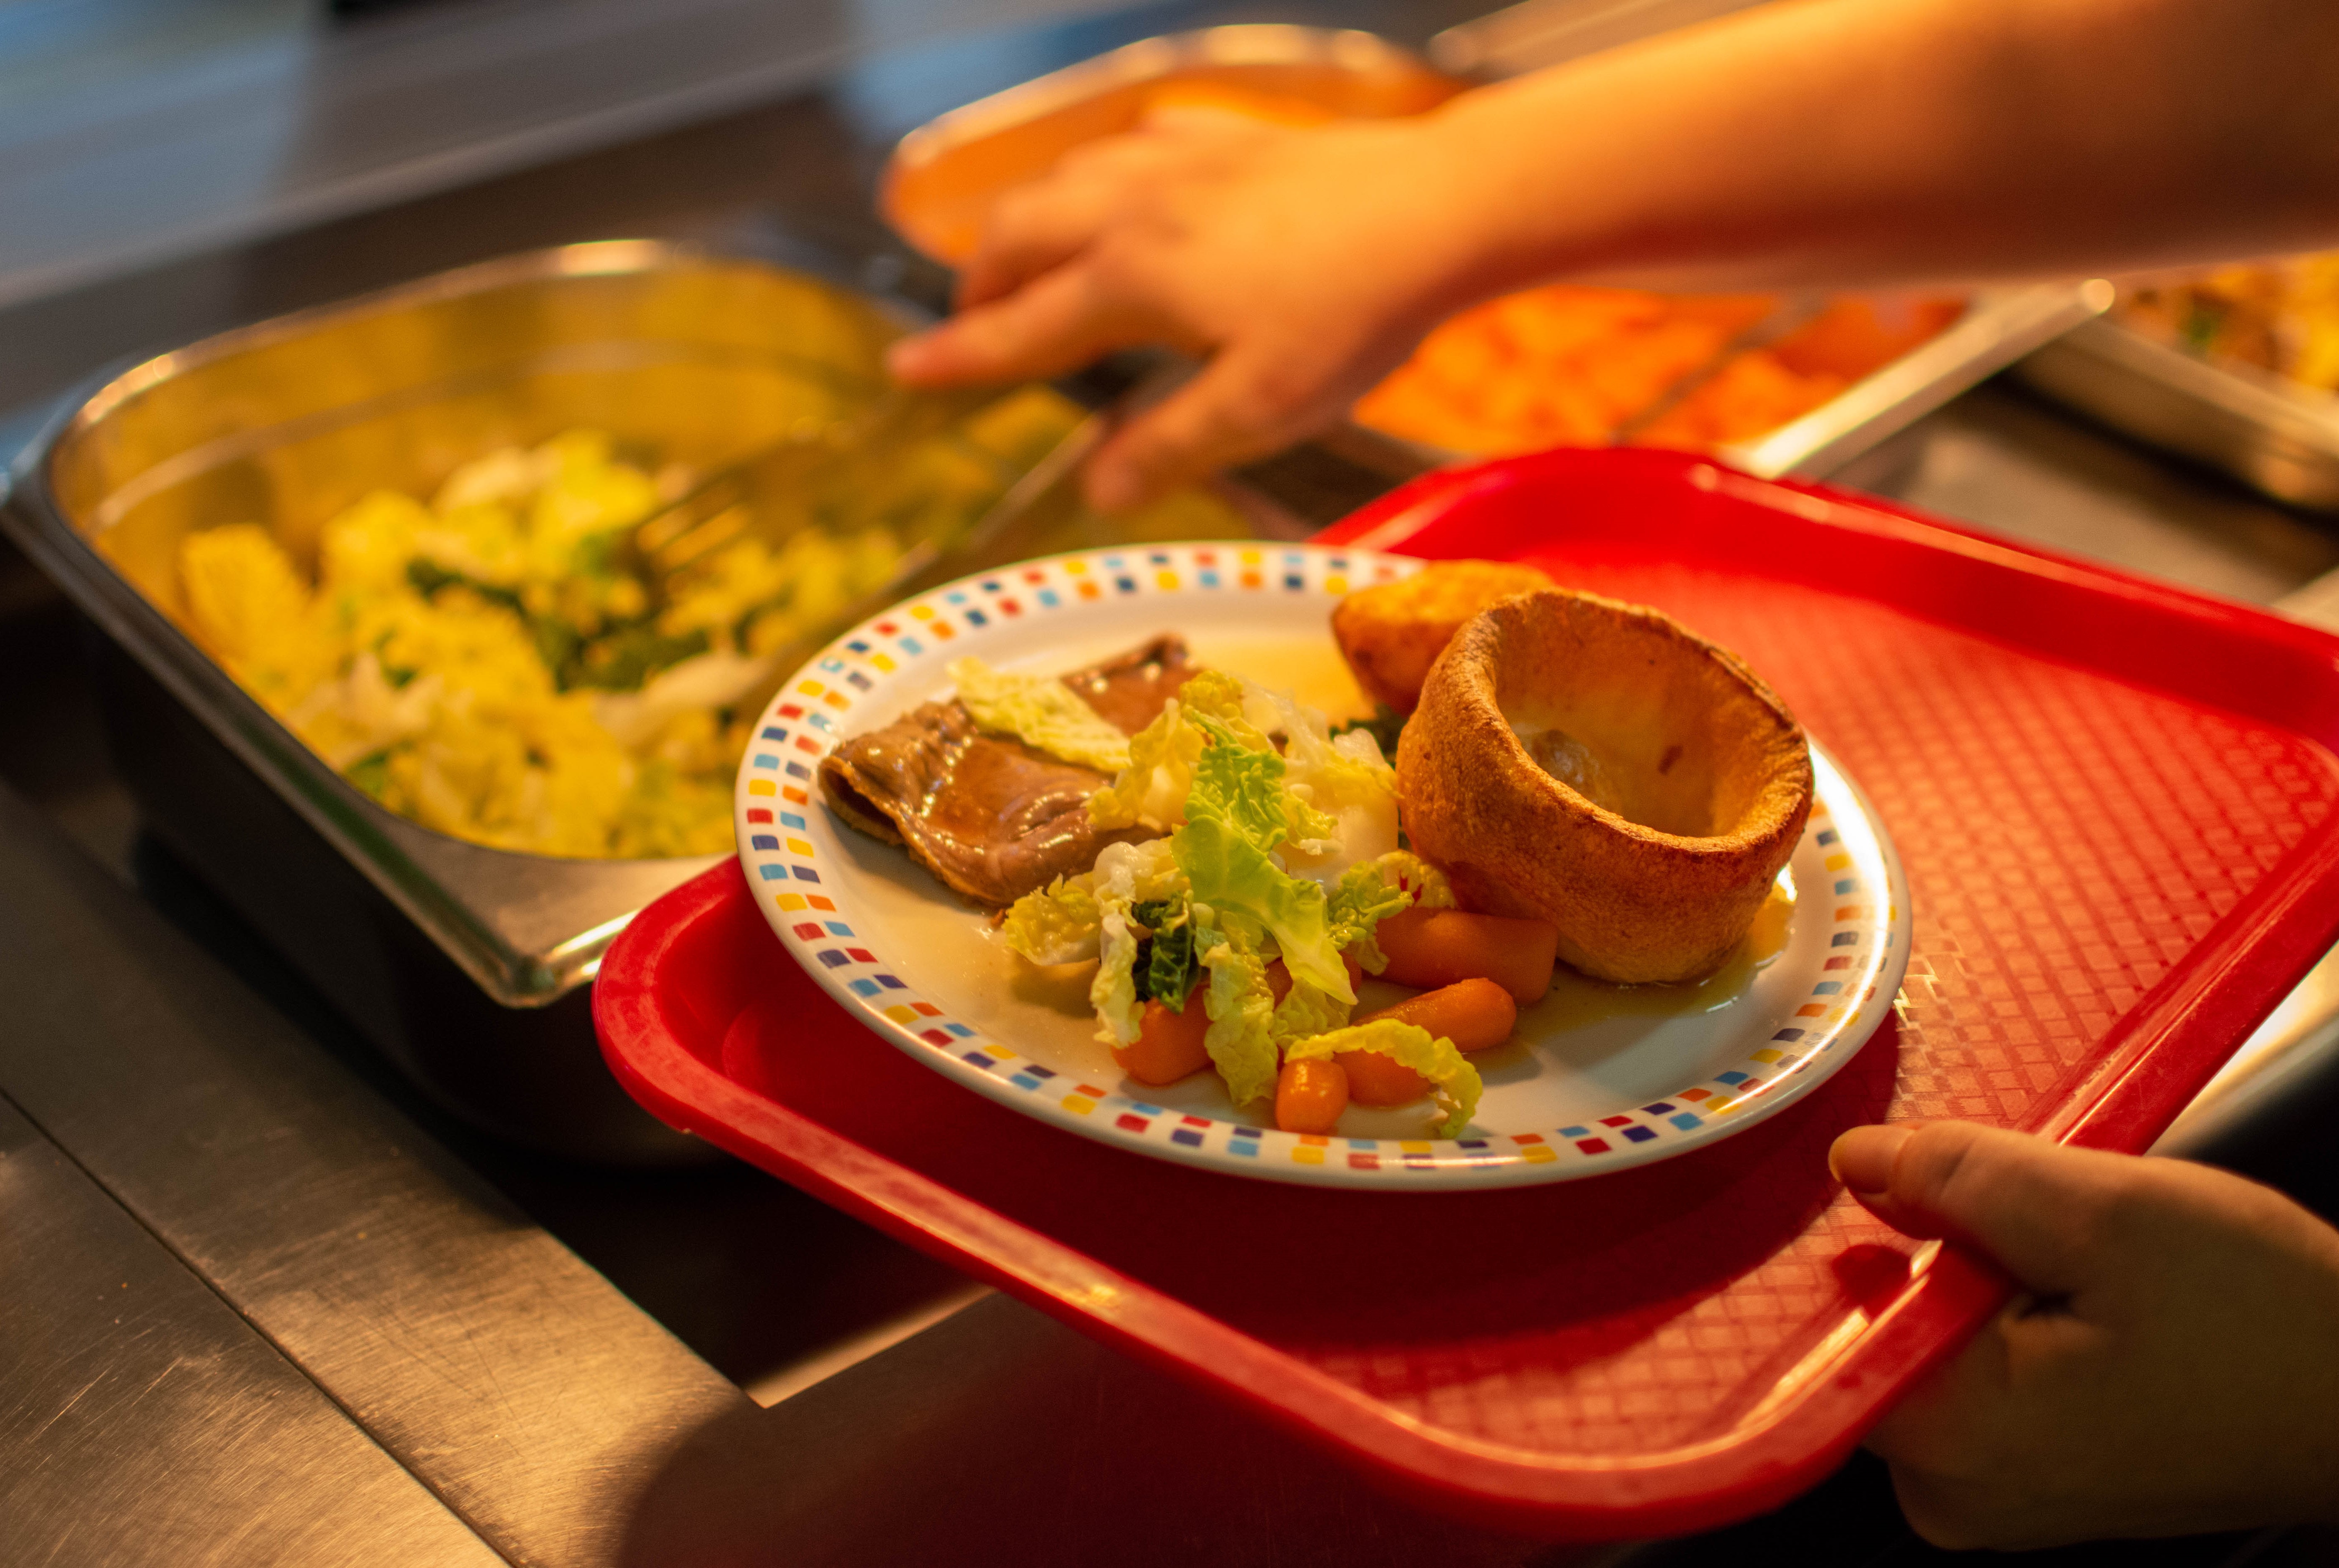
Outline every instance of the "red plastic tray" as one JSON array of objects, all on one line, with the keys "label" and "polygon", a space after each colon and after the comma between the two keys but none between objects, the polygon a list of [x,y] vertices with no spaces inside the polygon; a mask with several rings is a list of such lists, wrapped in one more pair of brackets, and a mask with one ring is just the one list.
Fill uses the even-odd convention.
[{"label": "red plastic tray", "polygon": [[1425,478],[1328,532],[1325,539],[1425,555],[1532,558],[1567,583],[1660,606],[1748,657],[1868,791],[1895,836],[1913,889],[1916,944],[1896,1018],[1820,1092],[1722,1143],[1646,1168],[1538,1188],[1470,1194],[1369,1194],[1268,1185],[1136,1158],[1041,1125],[959,1090],[864,1031],[816,991],[770,935],[735,868],[714,870],[645,911],[608,954],[595,999],[607,1056],[627,1089],[657,1114],[1130,1352],[1172,1368],[1347,1455],[1420,1498],[1491,1525],[1582,1538],[1705,1528],[1777,1504],[1828,1471],[1907,1383],[1957,1346],[2004,1297],[1999,1278],[1955,1249],[1914,1246],[1872,1220],[1828,1178],[1823,1154],[1839,1130],[1880,1118],[1962,1117],[2120,1150],[2146,1147],[2339,932],[2338,640],[2265,614],[2021,548],[1868,499],[1745,477],[1671,453],[1550,453]]}]

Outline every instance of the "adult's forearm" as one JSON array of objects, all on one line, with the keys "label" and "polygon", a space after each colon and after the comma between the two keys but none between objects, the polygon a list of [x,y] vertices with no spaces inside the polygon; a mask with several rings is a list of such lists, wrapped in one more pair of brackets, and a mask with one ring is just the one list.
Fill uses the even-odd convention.
[{"label": "adult's forearm", "polygon": [[1678,286],[1920,281],[2147,267],[2208,257],[2298,249],[2339,241],[2339,4],[2332,0],[1789,0],[1458,99],[1433,128],[1459,187],[1438,202],[1471,226],[1456,297],[1477,296],[1553,276]]}]

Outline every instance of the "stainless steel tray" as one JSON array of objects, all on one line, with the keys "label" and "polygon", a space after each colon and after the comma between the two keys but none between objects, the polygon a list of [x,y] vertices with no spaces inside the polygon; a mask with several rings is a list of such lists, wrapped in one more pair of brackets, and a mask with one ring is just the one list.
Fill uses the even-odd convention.
[{"label": "stainless steel tray", "polygon": [[[2010,366],[2107,310],[2114,298],[2108,283],[2089,281],[1980,291],[1964,315],[1945,332],[1863,380],[1822,406],[1755,439],[1723,446],[1714,455],[1758,476],[1821,478],[1995,372]],[[1443,69],[1475,81],[1494,81],[1545,67],[1748,8],[1759,0],[1525,0],[1520,4],[1446,30],[1429,41],[1428,58]],[[1445,462],[1455,455],[1422,453]],[[1367,441],[1387,439],[1365,431]]]},{"label": "stainless steel tray", "polygon": [[1228,25],[1146,39],[1041,76],[946,113],[901,138],[880,177],[879,210],[898,232],[930,256],[954,264],[964,260],[990,202],[1007,188],[1035,177],[1076,144],[1136,127],[1150,92],[1170,82],[1212,84],[1306,101],[1343,114],[1375,117],[1421,113],[1461,91],[1467,84],[1433,69],[1414,54],[1371,33],[1288,25]]},{"label": "stainless steel tray", "polygon": [[[453,1109],[508,1137],[591,1159],[657,1159],[696,1148],[634,1108],[599,1064],[583,990],[616,933],[644,903],[722,858],[568,861],[485,848],[441,834],[388,812],[308,749],[183,634],[174,621],[177,543],[192,529],[228,521],[261,521],[301,557],[322,520],[377,487],[426,493],[459,461],[586,424],[703,470],[778,437],[797,419],[805,361],[877,386],[883,347],[903,323],[883,303],[797,273],[649,242],[608,242],[520,255],[227,333],[108,377],[73,398],[15,466],[0,521],[101,630],[98,684],[113,752],[146,821],[410,1076]],[[1008,549],[1087,521],[1042,508],[1028,525],[1002,528],[992,542]],[[991,562],[947,553],[917,574],[938,581]],[[896,582],[871,597],[886,602],[916,585]]]},{"label": "stainless steel tray", "polygon": [[[1759,478],[1823,478],[1960,393],[2106,310],[2113,298],[2110,284],[2094,280],[1979,291],[1960,318],[1939,335],[1846,389],[1830,401],[1757,439],[1717,447],[1712,455]],[[1478,459],[1353,423],[1322,438],[1323,444],[1354,461],[1394,475]],[[1729,360],[1727,351],[1669,394],[1669,399],[1684,395]]]},{"label": "stainless steel tray", "polygon": [[2025,360],[2018,372],[2022,380],[2050,396],[2132,436],[2220,468],[2276,499],[2309,508],[2339,512],[2339,399],[2288,384],[2275,377],[2213,364],[2108,318],[2088,323]]},{"label": "stainless steel tray", "polygon": [[387,812],[298,742],[177,628],[176,550],[188,532],[224,521],[257,520],[303,556],[323,519],[378,487],[426,494],[450,466],[493,448],[590,423],[681,462],[709,467],[784,434],[804,360],[878,385],[882,348],[900,326],[870,302],[804,276],[631,242],[575,246],[496,261],[214,338],[118,374],[62,415],[19,463],[11,506],[26,545],[104,628],[165,684],[489,995],[508,1006],[542,1005],[589,977],[617,924],[649,899],[711,862],[576,862],[493,850],[451,839]]},{"label": "stainless steel tray", "polygon": [[2109,284],[2097,280],[1978,291],[1964,315],[1945,331],[1847,389],[1829,402],[1760,438],[1722,447],[1717,457],[1763,478],[1825,476],[2001,369],[2016,363],[2107,309],[2114,294]]}]

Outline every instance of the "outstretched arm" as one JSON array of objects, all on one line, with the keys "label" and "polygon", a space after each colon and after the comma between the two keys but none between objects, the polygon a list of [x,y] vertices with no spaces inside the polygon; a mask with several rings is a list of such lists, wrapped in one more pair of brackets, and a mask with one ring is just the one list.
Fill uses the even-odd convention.
[{"label": "outstretched arm", "polygon": [[1553,277],[1670,287],[1879,284],[2127,268],[2306,247],[2339,239],[2339,7],[2323,0],[1782,0],[1738,15],[1481,91],[1416,121],[1342,123],[1313,131],[1170,124],[1091,147],[1001,203],[962,282],[960,315],[898,350],[896,373],[923,385],[1055,373],[1117,345],[1161,341],[1208,358],[1204,374],[1106,447],[1090,471],[1094,498],[1123,506],[1210,466],[1264,453],[1332,419],[1446,314],[1483,298]]}]

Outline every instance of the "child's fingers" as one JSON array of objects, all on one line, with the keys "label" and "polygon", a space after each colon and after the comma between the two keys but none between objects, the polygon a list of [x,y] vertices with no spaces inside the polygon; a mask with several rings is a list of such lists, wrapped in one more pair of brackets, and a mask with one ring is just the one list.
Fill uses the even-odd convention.
[{"label": "child's fingers", "polygon": [[2008,1453],[2007,1423],[2017,1403],[2008,1396],[2006,1345],[1994,1327],[1987,1328],[1959,1354],[1923,1380],[1870,1431],[1862,1445],[1891,1465],[1896,1494],[1911,1527],[1935,1546],[1961,1549],[1992,1543],[1973,1527],[1977,1497],[1984,1500],[1980,1514],[2008,1504],[2002,1480],[1991,1466]]},{"label": "child's fingers", "polygon": [[1831,1168],[1868,1208],[1908,1235],[1957,1238],[1986,1254],[2035,1294],[2065,1295],[2083,1287],[2095,1266],[2105,1205],[2111,1196],[2109,1175],[2100,1163],[2119,1158],[2057,1146],[2029,1136],[1959,1122],[1854,1129],[1840,1137],[1831,1155]]},{"label": "child's fingers", "polygon": [[1160,150],[1144,136],[1121,136],[1074,149],[1049,175],[998,196],[986,214],[979,246],[962,270],[954,303],[962,310],[1004,296],[1081,253],[1125,209],[1131,185],[1141,187],[1161,159]]},{"label": "child's fingers", "polygon": [[1318,414],[1310,383],[1287,362],[1278,364],[1273,352],[1242,345],[1220,353],[1180,390],[1119,431],[1091,461],[1087,478],[1089,498],[1109,512],[1139,505],[1209,470],[1279,449],[1329,416]]},{"label": "child's fingers", "polygon": [[888,369],[896,379],[912,386],[943,386],[1031,379],[1061,374],[1146,335],[1099,298],[1090,269],[1075,264],[1048,273],[1007,298],[970,309],[927,330],[894,343],[888,354]]}]

